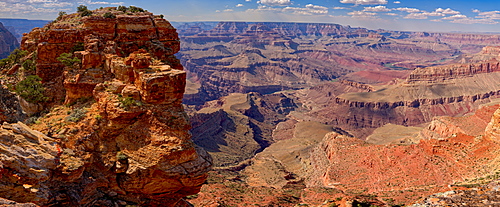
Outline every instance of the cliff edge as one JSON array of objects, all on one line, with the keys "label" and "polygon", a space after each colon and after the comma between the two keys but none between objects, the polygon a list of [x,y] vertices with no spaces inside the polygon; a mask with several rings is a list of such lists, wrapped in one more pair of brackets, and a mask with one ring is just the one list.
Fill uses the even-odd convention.
[{"label": "cliff edge", "polygon": [[[125,206],[129,205],[152,206],[182,206],[187,204],[181,198],[197,193],[206,179],[211,166],[211,157],[203,150],[195,146],[188,131],[190,126],[187,116],[181,103],[184,91],[186,75],[174,54],[179,51],[179,41],[176,30],[161,16],[155,15],[137,7],[112,7],[91,11],[81,6],[78,13],[60,16],[53,22],[24,35],[21,47],[27,54],[20,59],[20,67],[3,71],[6,84],[14,85],[20,102],[27,102],[22,108],[25,112],[30,111],[29,126],[23,123],[4,123],[0,131],[0,182],[1,196],[17,202],[33,202],[42,206]],[[27,80],[39,84],[37,99],[33,99],[34,93],[22,94],[20,83]],[[23,62],[32,61],[33,68]]]}]

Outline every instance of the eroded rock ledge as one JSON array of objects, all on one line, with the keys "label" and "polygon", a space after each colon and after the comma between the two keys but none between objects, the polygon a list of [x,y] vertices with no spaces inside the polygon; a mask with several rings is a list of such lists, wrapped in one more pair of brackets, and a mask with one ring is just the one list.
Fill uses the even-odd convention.
[{"label": "eroded rock ledge", "polygon": [[[197,193],[206,179],[211,166],[212,159],[204,150],[195,146],[188,131],[190,126],[187,116],[181,103],[184,91],[186,75],[174,54],[179,50],[179,42],[176,31],[169,22],[148,12],[123,12],[111,7],[93,11],[91,16],[82,17],[78,14],[65,15],[43,28],[37,28],[23,37],[22,48],[32,55],[36,54],[36,74],[42,78],[48,100],[43,105],[49,112],[40,117],[32,127],[45,133],[38,132],[21,123],[3,125],[0,134],[0,189],[5,198],[19,202],[33,202],[42,206],[54,205],[71,206],[124,206],[129,205],[152,206],[181,206],[185,204],[182,198]],[[63,53],[68,53],[82,61],[64,65],[56,59]]]}]

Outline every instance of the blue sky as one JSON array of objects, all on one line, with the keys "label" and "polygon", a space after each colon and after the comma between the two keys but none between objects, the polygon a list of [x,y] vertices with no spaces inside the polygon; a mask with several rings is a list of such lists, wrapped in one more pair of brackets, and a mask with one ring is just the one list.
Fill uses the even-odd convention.
[{"label": "blue sky", "polygon": [[59,11],[74,12],[76,7],[81,4],[86,5],[92,9],[100,7],[123,5],[128,6],[132,5],[141,7],[157,14],[164,14],[166,19],[172,21],[277,21],[300,22],[316,22],[335,23],[357,27],[365,27],[371,29],[381,29],[415,31],[440,31],[489,32],[500,32],[500,0],[144,0],[140,1],[118,0],[0,0],[0,18],[19,18],[53,20]]}]

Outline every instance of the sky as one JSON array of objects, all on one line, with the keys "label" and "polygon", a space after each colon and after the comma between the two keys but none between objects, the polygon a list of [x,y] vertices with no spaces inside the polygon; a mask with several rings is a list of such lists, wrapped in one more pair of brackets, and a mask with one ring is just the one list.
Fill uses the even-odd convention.
[{"label": "sky", "polygon": [[123,5],[128,6],[138,6],[156,14],[164,14],[166,20],[180,22],[205,21],[237,21],[260,22],[264,21],[281,22],[302,22],[333,23],[371,29],[381,29],[405,31],[450,32],[500,32],[500,0],[143,0],[139,1],[123,0],[0,0],[0,18],[17,18],[51,20],[55,19],[60,11],[70,13],[75,12],[77,5],[86,5],[91,9],[103,7]]}]

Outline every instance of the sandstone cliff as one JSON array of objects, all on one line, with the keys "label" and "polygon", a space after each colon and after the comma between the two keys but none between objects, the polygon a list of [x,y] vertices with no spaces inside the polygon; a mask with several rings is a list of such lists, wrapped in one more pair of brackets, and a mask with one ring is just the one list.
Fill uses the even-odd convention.
[{"label": "sandstone cliff", "polygon": [[[42,28],[37,28],[23,37],[22,46],[34,59],[36,66],[35,74],[41,77],[47,99],[41,99],[40,103],[48,113],[42,112],[32,127],[35,131],[20,123],[12,125],[4,124],[2,132],[5,136],[1,146],[13,146],[1,150],[0,161],[2,196],[20,202],[33,201],[40,205],[85,206],[125,206],[130,205],[153,206],[183,206],[183,197],[197,193],[205,180],[211,165],[211,158],[203,149],[195,147],[189,132],[190,125],[181,103],[184,91],[186,74],[174,55],[179,49],[179,40],[175,29],[163,18],[138,9],[123,11],[111,7],[93,11],[87,16],[79,13],[62,16],[52,23]],[[30,72],[19,71],[21,78]],[[22,162],[12,162],[12,159],[27,160]],[[8,77],[7,82],[20,81]],[[27,152],[40,155],[28,157]],[[15,146],[7,143],[14,141]]]}]

